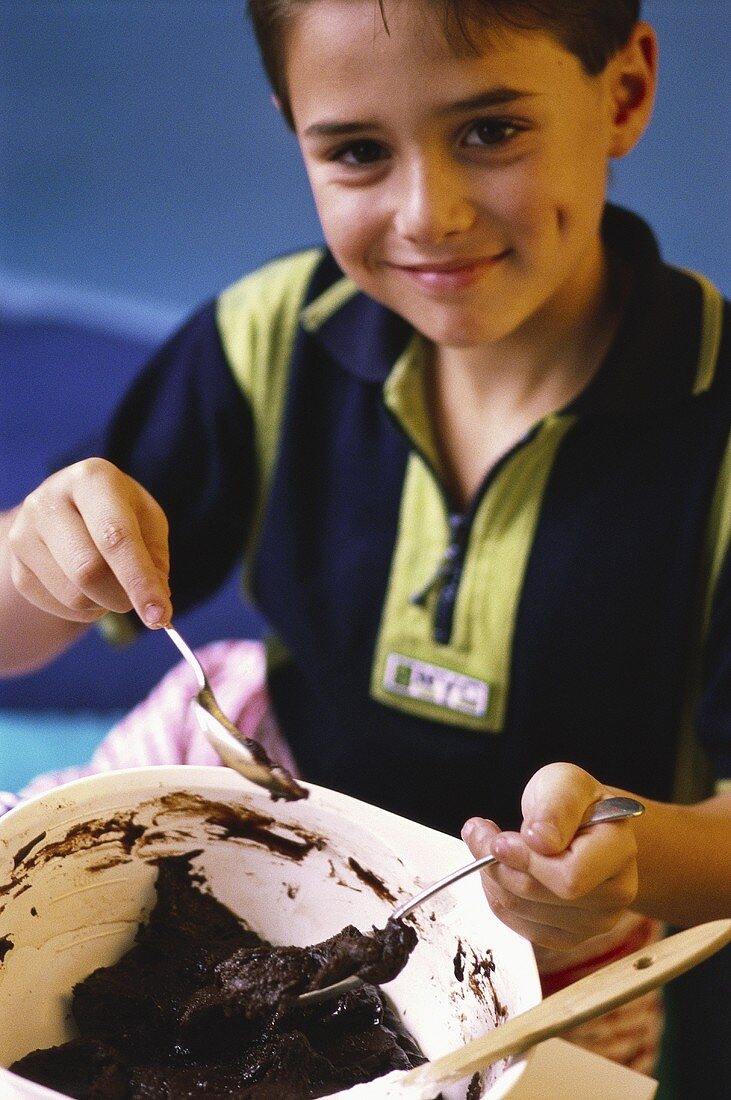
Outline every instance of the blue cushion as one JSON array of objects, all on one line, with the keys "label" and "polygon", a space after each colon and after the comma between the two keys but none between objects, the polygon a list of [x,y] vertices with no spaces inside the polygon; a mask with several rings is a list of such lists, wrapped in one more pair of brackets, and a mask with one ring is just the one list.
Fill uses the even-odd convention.
[{"label": "blue cushion", "polygon": [[87,711],[72,712],[64,711],[42,711],[33,713],[3,709],[0,713],[0,789],[16,792],[37,775],[43,772],[86,763],[92,755],[100,741],[121,716],[121,712],[94,713]]}]

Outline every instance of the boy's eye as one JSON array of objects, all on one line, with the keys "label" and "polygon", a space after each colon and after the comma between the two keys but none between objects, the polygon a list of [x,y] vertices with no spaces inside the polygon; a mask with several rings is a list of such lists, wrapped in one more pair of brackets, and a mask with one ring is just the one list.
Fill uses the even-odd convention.
[{"label": "boy's eye", "polygon": [[479,147],[496,145],[508,141],[521,131],[521,127],[504,119],[485,118],[471,124],[464,133],[463,144],[470,147]]},{"label": "boy's eye", "polygon": [[363,139],[351,142],[335,151],[333,159],[346,165],[355,166],[369,165],[384,159],[387,155],[385,148],[377,140]]}]

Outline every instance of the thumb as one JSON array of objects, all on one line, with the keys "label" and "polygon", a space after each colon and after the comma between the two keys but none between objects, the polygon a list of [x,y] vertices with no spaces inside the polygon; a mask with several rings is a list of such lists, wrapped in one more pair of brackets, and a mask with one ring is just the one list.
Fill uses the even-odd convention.
[{"label": "thumb", "polygon": [[590,774],[577,766],[566,763],[553,763],[542,768],[531,778],[524,791],[522,801],[523,822],[521,833],[529,847],[538,854],[546,856],[558,855],[568,847],[589,807],[605,794],[603,786]]}]

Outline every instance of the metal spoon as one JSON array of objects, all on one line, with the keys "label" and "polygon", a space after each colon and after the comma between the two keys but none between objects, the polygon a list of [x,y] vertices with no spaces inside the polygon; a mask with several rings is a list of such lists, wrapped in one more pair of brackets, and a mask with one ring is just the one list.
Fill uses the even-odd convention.
[{"label": "metal spoon", "polygon": [[210,743],[219,755],[224,763],[250,781],[269,790],[274,798],[293,800],[308,797],[308,791],[297,783],[287,770],[271,761],[259,743],[244,736],[222,711],[214,695],[202,666],[192,650],[171,624],[164,628],[168,635],[195,673],[199,689],[195,699],[197,718]]},{"label": "metal spoon", "polygon": [[[391,915],[391,920],[401,920],[426,901],[442,890],[470,874],[498,862],[497,858],[491,854],[478,858],[448,874],[427,887],[395,909]],[[645,806],[634,798],[622,796],[615,796],[596,802],[579,826],[577,832],[596,824],[616,821],[639,816],[644,812]],[[356,974],[326,987],[301,994],[293,1002],[298,1005],[309,1005],[341,995],[360,986],[363,982]]]}]

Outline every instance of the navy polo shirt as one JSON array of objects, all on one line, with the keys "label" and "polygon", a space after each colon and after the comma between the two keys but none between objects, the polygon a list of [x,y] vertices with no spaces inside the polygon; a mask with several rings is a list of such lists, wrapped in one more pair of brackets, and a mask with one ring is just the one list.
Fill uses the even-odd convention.
[{"label": "navy polo shirt", "polygon": [[519,824],[521,790],[538,766],[569,759],[607,782],[656,799],[672,798],[682,737],[690,730],[722,780],[731,776],[731,571],[728,559],[731,380],[728,310],[704,281],[663,264],[650,230],[635,216],[608,206],[603,226],[607,242],[633,268],[634,284],[619,330],[599,372],[572,406],[545,418],[490,472],[465,514],[455,507],[441,481],[420,386],[418,338],[404,321],[349,285],[328,253],[315,250],[277,261],[199,311],[155,356],[89,453],[102,454],[137,478],[161,502],[170,522],[173,604],[179,611],[213,592],[237,560],[245,562],[247,588],[272,631],[269,685],[277,716],[306,780],[344,791],[453,834],[473,814],[489,816],[508,828]]}]

